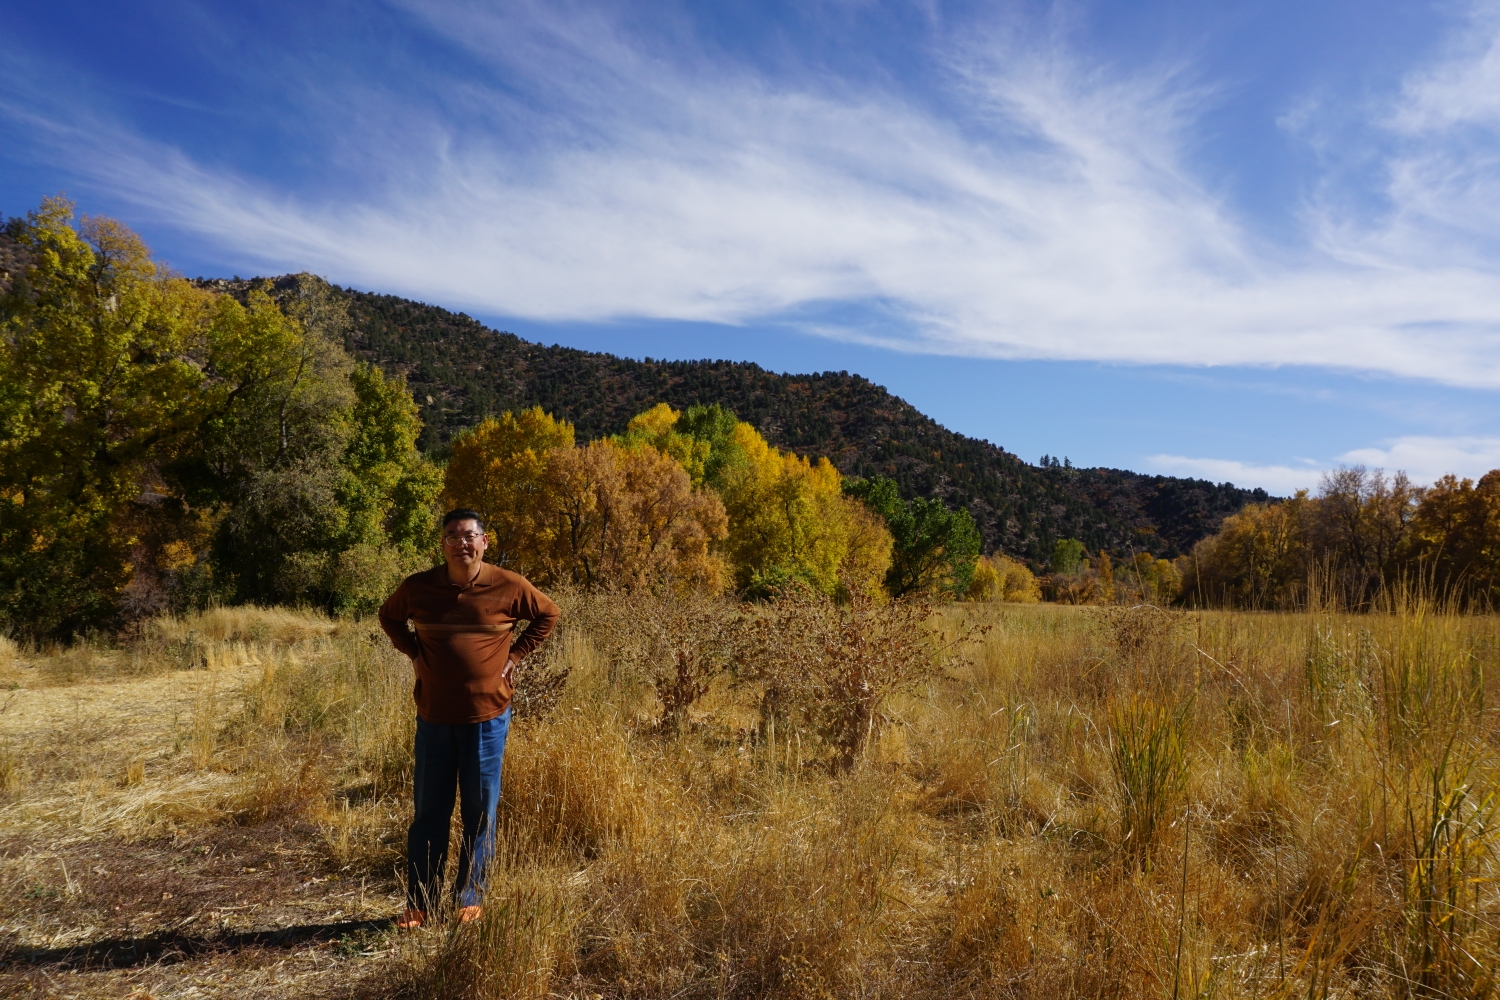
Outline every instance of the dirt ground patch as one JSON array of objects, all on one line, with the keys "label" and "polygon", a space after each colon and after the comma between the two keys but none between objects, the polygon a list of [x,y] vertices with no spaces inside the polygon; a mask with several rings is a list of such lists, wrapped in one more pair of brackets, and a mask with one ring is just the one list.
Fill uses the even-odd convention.
[{"label": "dirt ground patch", "polygon": [[129,996],[131,990],[154,996],[320,996],[345,994],[364,978],[364,967],[383,957],[400,896],[393,881],[379,883],[333,869],[319,851],[316,830],[266,826],[246,828],[204,828],[173,837],[132,843],[113,838],[48,842],[29,837],[8,837],[0,847],[0,995]]},{"label": "dirt ground patch", "polygon": [[380,994],[370,977],[382,967],[401,897],[395,873],[339,863],[329,851],[326,829],[297,812],[269,822],[236,814],[231,804],[241,781],[216,744],[263,667],[253,647],[221,650],[213,669],[155,671],[127,678],[112,672],[58,684],[57,671],[26,665],[13,668],[7,690],[0,690],[0,880],[0,997],[313,997]]}]

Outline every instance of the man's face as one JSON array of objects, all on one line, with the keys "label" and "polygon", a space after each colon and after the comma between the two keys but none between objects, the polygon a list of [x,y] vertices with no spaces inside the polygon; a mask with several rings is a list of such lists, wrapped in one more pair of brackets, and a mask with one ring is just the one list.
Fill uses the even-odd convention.
[{"label": "man's face", "polygon": [[464,565],[470,565],[481,560],[487,546],[486,535],[474,519],[452,521],[443,529],[443,544],[445,557]]}]

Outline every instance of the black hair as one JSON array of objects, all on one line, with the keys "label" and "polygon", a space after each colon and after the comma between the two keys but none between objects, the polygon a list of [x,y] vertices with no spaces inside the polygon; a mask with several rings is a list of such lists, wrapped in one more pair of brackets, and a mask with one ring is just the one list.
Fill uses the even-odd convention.
[{"label": "black hair", "polygon": [[485,530],[485,524],[480,514],[475,510],[463,508],[448,511],[442,518],[442,527],[446,528],[451,522],[466,520],[474,520],[481,532]]}]

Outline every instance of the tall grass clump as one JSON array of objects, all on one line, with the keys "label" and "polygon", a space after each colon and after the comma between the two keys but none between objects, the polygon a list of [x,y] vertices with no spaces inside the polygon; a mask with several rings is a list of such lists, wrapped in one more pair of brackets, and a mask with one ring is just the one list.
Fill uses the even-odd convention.
[{"label": "tall grass clump", "polygon": [[1406,885],[1406,940],[1405,972],[1414,995],[1424,997],[1482,997],[1494,994],[1497,967],[1480,957],[1495,944],[1493,863],[1500,830],[1497,826],[1497,786],[1492,762],[1476,761],[1473,748],[1453,739],[1423,766],[1422,781],[1409,793],[1403,811],[1412,854]]},{"label": "tall grass clump", "polygon": [[1112,707],[1110,714],[1110,752],[1120,800],[1120,848],[1132,867],[1148,870],[1162,833],[1180,802],[1188,778],[1187,733],[1191,702],[1173,706],[1160,704],[1135,694]]},{"label": "tall grass clump", "polygon": [[451,913],[442,913],[437,928],[422,935],[410,936],[398,943],[393,993],[416,1000],[526,1000],[551,996],[561,973],[574,967],[573,954],[577,948],[579,879],[558,876],[554,870],[509,850],[496,859],[481,919],[468,925],[453,921]]}]

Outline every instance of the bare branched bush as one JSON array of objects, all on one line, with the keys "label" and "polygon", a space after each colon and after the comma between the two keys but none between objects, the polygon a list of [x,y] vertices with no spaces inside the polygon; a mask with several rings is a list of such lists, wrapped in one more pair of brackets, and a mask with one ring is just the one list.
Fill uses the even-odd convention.
[{"label": "bare branched bush", "polygon": [[656,601],[642,618],[641,627],[646,636],[649,676],[662,707],[657,729],[668,736],[678,733],[688,721],[689,709],[709,692],[713,679],[735,660],[742,632],[738,612],[720,599],[686,596],[667,601]]},{"label": "bare branched bush", "polygon": [[880,605],[862,594],[852,594],[846,604],[838,604],[807,588],[788,588],[746,621],[741,681],[760,685],[763,728],[773,729],[777,719],[795,711],[834,752],[836,765],[846,770],[857,760],[877,724],[881,705],[890,695],[909,690],[940,675],[964,647],[983,634],[987,626],[968,625],[952,638],[942,637],[930,602],[902,600]]}]

